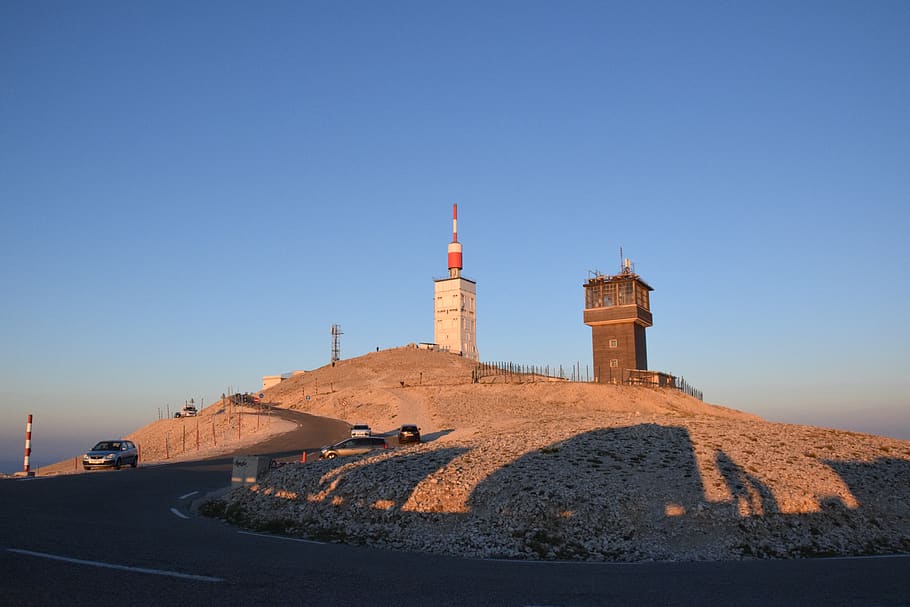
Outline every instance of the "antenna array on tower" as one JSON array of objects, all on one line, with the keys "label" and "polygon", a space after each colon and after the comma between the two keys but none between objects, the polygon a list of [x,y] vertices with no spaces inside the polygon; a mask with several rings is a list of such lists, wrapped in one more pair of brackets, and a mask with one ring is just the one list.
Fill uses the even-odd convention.
[{"label": "antenna array on tower", "polygon": [[331,327],[332,343],[331,358],[331,362],[334,363],[340,359],[340,337],[343,333],[339,324],[332,324]]}]

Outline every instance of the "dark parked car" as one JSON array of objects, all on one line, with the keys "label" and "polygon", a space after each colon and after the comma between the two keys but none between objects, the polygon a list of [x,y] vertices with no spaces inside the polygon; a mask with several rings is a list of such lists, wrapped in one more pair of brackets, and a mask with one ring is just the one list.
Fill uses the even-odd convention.
[{"label": "dark parked car", "polygon": [[398,435],[398,440],[399,444],[419,443],[421,442],[420,429],[416,425],[410,424],[401,425]]},{"label": "dark parked car", "polygon": [[83,456],[83,466],[85,470],[96,468],[112,467],[119,470],[125,464],[135,468],[138,463],[139,455],[137,447],[133,442],[121,439],[99,442]]},{"label": "dark parked car", "polygon": [[377,449],[387,449],[389,446],[383,437],[357,437],[346,439],[334,445],[322,448],[320,456],[321,459],[332,459],[336,457],[362,454]]}]

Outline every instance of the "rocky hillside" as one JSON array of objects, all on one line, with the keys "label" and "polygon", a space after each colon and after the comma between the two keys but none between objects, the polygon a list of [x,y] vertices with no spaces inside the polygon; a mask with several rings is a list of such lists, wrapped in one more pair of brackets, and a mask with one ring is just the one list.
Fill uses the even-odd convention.
[{"label": "rocky hillside", "polygon": [[753,415],[697,401],[673,390],[549,381],[526,376],[498,377],[473,384],[471,362],[448,354],[405,348],[374,353],[294,376],[268,391],[267,398],[286,407],[372,425],[375,430],[390,433],[402,423],[418,423],[427,440],[424,444],[360,457],[285,466],[251,488],[234,490],[205,510],[247,526],[309,537],[407,549],[487,557],[599,560],[687,560],[910,552],[910,442],[835,430],[767,422]]}]

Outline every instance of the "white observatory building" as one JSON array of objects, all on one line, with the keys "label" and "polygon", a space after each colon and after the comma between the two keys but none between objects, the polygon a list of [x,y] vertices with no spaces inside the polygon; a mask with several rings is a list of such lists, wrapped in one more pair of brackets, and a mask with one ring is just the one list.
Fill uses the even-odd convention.
[{"label": "white observatory building", "polygon": [[434,309],[434,342],[440,349],[454,353],[473,360],[479,360],[476,339],[476,282],[462,277],[462,246],[457,237],[457,203],[453,207],[453,240],[448,246],[448,261],[449,277],[440,279],[434,279],[435,286]]}]

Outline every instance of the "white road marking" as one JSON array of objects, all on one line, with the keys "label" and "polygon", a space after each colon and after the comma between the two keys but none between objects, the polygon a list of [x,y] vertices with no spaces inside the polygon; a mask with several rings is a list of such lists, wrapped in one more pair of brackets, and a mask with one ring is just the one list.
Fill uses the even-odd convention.
[{"label": "white road marking", "polygon": [[178,510],[175,508],[170,508],[170,511],[175,515],[183,519],[189,519],[190,517],[182,513]]},{"label": "white road marking", "polygon": [[[498,562],[525,565],[557,565],[590,566],[633,567],[660,563],[664,561],[642,561],[638,562],[628,561],[583,561],[549,560],[515,559],[495,558],[477,558],[476,560],[488,562]],[[811,560],[821,561],[834,560],[863,560],[886,559],[910,559],[910,554],[899,553],[897,554],[867,555],[849,556],[819,557]],[[665,561],[667,564],[672,561]]]},{"label": "white road marking", "polygon": [[258,533],[242,531],[238,531],[238,533],[248,535],[281,540],[312,544],[321,545],[326,545],[326,543],[318,541],[302,539],[303,538],[295,538],[283,536],[274,535]]},{"label": "white road marking", "polygon": [[517,564],[536,565],[566,565],[589,566],[602,566],[606,565],[613,566],[634,566],[646,564],[654,564],[650,561],[634,562],[614,561],[578,561],[556,560],[511,559],[501,558],[479,558],[475,560],[490,562],[497,562]]},{"label": "white road marking", "polygon": [[198,494],[198,491],[193,491],[191,492],[183,495],[178,498],[178,499],[183,500],[188,498],[194,495]]},{"label": "white road marking", "polygon": [[817,560],[863,560],[886,559],[898,558],[898,559],[910,557],[910,554],[884,554],[880,555],[847,556],[822,557]]},{"label": "white road marking", "polygon": [[221,578],[202,575],[188,574],[164,570],[141,567],[128,566],[74,558],[20,549],[10,548],[6,548],[7,551],[25,555],[83,565],[140,573],[167,576],[206,582],[220,582],[225,581]]}]

